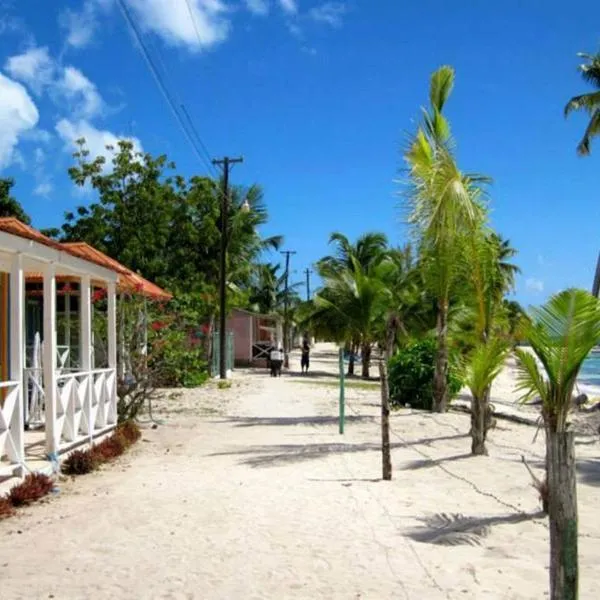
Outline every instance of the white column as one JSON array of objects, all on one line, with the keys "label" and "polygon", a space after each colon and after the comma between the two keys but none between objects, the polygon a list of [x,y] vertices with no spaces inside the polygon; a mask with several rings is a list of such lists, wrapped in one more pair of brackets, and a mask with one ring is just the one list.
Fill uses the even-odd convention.
[{"label": "white column", "polygon": [[110,409],[107,415],[108,424],[116,423],[117,417],[117,402],[116,379],[117,357],[117,306],[116,283],[109,283],[107,287],[107,296],[108,352],[108,367],[114,371],[107,376],[107,393],[110,394]]},{"label": "white column", "polygon": [[84,409],[87,419],[87,432],[91,440],[95,427],[95,413],[93,410],[93,389],[94,381],[93,377],[89,372],[92,368],[91,364],[92,346],[91,288],[91,280],[89,275],[84,275],[80,279],[79,321],[80,325],[79,346],[79,355],[80,371],[89,373],[86,377],[80,381],[80,385],[85,385],[85,402]]},{"label": "white column", "polygon": [[[57,420],[57,397],[56,374],[57,343],[56,336],[56,289],[55,268],[54,264],[50,263],[45,266],[43,276],[43,328],[44,332],[43,359],[44,390],[45,400],[45,417],[46,449],[49,454],[57,453],[61,434]],[[65,419],[63,415],[61,421]]]},{"label": "white column", "polygon": [[107,293],[107,306],[108,338],[108,367],[112,369],[116,369],[117,361],[117,338],[116,315],[116,283],[109,283]]},{"label": "white column", "polygon": [[12,438],[14,442],[17,457],[21,464],[16,475],[23,476],[24,472],[23,464],[25,460],[24,443],[24,329],[24,306],[25,302],[24,287],[24,277],[21,254],[16,254],[12,261],[10,279],[10,379],[19,382],[16,404],[13,413],[10,426]]}]

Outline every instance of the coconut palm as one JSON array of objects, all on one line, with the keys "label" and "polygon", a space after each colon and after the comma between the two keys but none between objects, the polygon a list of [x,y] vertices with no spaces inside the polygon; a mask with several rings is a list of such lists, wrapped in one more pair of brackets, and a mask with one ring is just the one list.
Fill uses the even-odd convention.
[{"label": "coconut palm", "polygon": [[583,79],[594,87],[594,91],[573,97],[568,102],[564,109],[565,117],[574,111],[583,111],[587,113],[590,118],[582,139],[577,147],[577,152],[581,155],[589,155],[591,142],[593,137],[600,135],[600,52],[594,55],[583,53],[578,53],[578,56],[586,61],[578,67]]},{"label": "coconut palm", "polygon": [[486,440],[488,431],[493,421],[493,410],[490,404],[490,399],[492,383],[502,369],[507,353],[507,343],[497,338],[479,344],[475,349],[470,357],[466,372],[465,382],[472,394],[471,407],[471,435],[472,439],[471,454],[476,455],[487,455]]},{"label": "coconut palm", "polygon": [[384,233],[371,232],[361,235],[353,245],[343,233],[335,232],[330,235],[329,243],[335,245],[335,253],[321,259],[319,263],[320,270],[336,271],[342,269],[353,269],[355,260],[363,269],[368,269],[378,264],[386,256],[388,240]]},{"label": "coconut palm", "polygon": [[600,301],[584,290],[570,289],[553,296],[544,306],[532,311],[530,320],[526,325],[526,336],[534,353],[516,348],[518,371],[518,390],[523,392],[523,400],[539,397],[542,402],[542,414],[546,435],[546,466],[551,555],[550,568],[551,599],[578,598],[577,514],[574,444],[573,433],[568,427],[567,418],[572,405],[572,396],[580,368],[592,348],[600,342]]},{"label": "coconut palm", "polygon": [[451,67],[441,67],[432,76],[430,86],[430,107],[424,111],[423,123],[412,140],[405,155],[408,166],[409,183],[404,197],[409,214],[409,221],[417,237],[425,282],[437,300],[437,349],[434,382],[434,410],[441,412],[446,411],[448,400],[447,376],[448,366],[448,316],[452,298],[451,293],[457,281],[464,255],[464,245],[469,236],[483,221],[482,185],[489,180],[481,176],[464,174],[459,170],[452,151],[453,144],[448,123],[442,114],[442,110],[453,86],[454,72]]},{"label": "coconut palm", "polygon": [[362,358],[362,378],[368,378],[370,374],[370,361],[372,346],[377,340],[381,327],[380,323],[384,315],[387,290],[380,269],[375,267],[368,269],[363,268],[354,257],[351,257],[352,269],[345,269],[334,273],[330,272],[322,272],[324,283],[315,298],[315,306],[321,315],[337,315],[336,322],[345,324],[344,341],[353,340],[358,340],[361,348]]}]

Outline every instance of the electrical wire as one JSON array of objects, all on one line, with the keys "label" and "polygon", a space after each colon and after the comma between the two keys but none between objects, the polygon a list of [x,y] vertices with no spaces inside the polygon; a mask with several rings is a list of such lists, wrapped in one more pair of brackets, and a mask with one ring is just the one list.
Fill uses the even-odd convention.
[{"label": "electrical wire", "polygon": [[[174,116],[184,135],[192,147],[199,160],[204,163],[208,170],[212,172],[214,168],[213,164],[203,156],[186,127],[184,122],[167,87],[164,82],[148,50],[124,0],[118,0],[119,5],[122,14],[134,36],[137,42],[143,57],[155,81]],[[206,145],[202,144],[202,145],[206,152]],[[199,137],[196,131],[196,136]]]}]

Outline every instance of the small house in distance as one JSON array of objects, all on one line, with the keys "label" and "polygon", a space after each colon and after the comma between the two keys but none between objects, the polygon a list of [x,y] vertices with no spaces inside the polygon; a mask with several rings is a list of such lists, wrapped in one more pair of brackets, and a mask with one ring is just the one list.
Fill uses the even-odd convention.
[{"label": "small house in distance", "polygon": [[264,315],[241,309],[233,309],[227,319],[227,330],[233,332],[234,354],[234,361],[236,366],[266,367],[270,348],[278,341],[283,341],[283,318],[278,315]]}]

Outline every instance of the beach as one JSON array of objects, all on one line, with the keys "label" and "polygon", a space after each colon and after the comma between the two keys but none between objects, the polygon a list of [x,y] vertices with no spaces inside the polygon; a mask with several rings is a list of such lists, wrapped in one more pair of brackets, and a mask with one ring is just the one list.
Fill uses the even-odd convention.
[{"label": "beach", "polygon": [[[440,415],[402,409],[391,415],[393,481],[381,482],[380,401],[378,384],[347,382],[345,434],[338,433],[337,357],[333,346],[317,345],[311,358],[311,374],[301,377],[299,355],[291,356],[292,373],[272,379],[266,371],[236,371],[230,389],[219,389],[213,382],[197,389],[169,393],[153,407],[157,428],[144,424],[142,441],[116,464],[88,476],[60,482],[60,493],[0,524],[0,571],[2,600],[45,598],[67,599],[96,598],[303,599],[540,599],[548,596],[548,524],[520,456],[541,476],[544,456],[543,434],[536,435],[536,427],[500,419],[489,435],[489,457],[470,457],[469,416],[456,412]],[[600,598],[600,583],[596,577],[600,554],[598,435],[583,430],[577,437],[581,599]],[[535,416],[535,409],[515,405],[514,375],[509,364],[494,387],[492,401]]]}]

